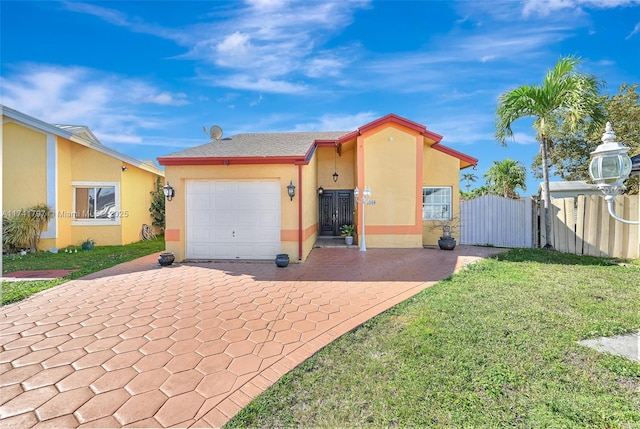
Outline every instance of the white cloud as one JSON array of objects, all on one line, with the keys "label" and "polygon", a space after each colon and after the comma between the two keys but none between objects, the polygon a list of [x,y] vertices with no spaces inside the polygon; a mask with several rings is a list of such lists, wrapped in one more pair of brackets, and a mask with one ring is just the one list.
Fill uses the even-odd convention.
[{"label": "white cloud", "polygon": [[304,84],[291,83],[283,80],[276,80],[265,78],[259,78],[249,75],[238,74],[225,78],[218,79],[210,81],[212,84],[240,90],[249,90],[269,93],[292,94],[297,94],[307,92],[308,86]]},{"label": "white cloud", "polygon": [[316,120],[303,123],[296,124],[291,131],[297,132],[316,131],[354,131],[358,128],[380,117],[376,112],[367,111],[354,114],[325,114]]},{"label": "white cloud", "polygon": [[186,52],[176,58],[191,59],[203,63],[199,74],[217,76],[211,82],[232,88],[272,92],[297,93],[310,88],[305,84],[287,84],[290,76],[305,77],[337,76],[351,57],[349,50],[342,48],[327,50],[319,56],[317,50],[336,33],[340,32],[352,22],[354,10],[368,7],[369,0],[342,2],[303,2],[280,0],[247,0],[244,5],[239,3],[232,11],[224,10],[227,19],[195,24],[179,29],[172,29],[150,24],[138,17],[132,17],[117,10],[93,4],[74,2],[64,3],[68,10],[95,16],[112,24],[128,28],[132,31],[151,34],[172,40],[186,48]]},{"label": "white cloud", "polygon": [[592,8],[597,9],[615,8],[617,7],[634,5],[638,5],[638,0],[525,0],[522,12],[524,16],[536,15],[544,17],[561,10],[566,9]]},{"label": "white cloud", "polygon": [[143,81],[106,73],[82,67],[67,67],[29,64],[20,66],[5,75],[0,81],[0,86],[2,93],[2,103],[48,123],[61,124],[87,125],[103,143],[115,142],[140,144],[138,130],[146,128],[162,128],[167,125],[167,119],[155,119],[150,106],[180,106],[188,103],[186,95],[181,93],[175,94],[159,90],[153,85]]},{"label": "white cloud", "polygon": [[632,37],[640,32],[640,22],[638,23],[637,23],[631,33],[625,37],[625,40],[628,40],[632,38]]}]

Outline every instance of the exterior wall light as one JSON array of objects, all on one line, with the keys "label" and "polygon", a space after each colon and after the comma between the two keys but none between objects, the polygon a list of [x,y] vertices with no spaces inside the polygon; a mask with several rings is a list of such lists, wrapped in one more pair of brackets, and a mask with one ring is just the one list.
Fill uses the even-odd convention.
[{"label": "exterior wall light", "polygon": [[175,195],[175,191],[173,187],[167,182],[165,186],[163,188],[163,192],[168,201],[171,201]]},{"label": "exterior wall light", "polygon": [[319,196],[323,195],[324,191],[324,189],[321,185],[321,187],[319,187],[317,191]]},{"label": "exterior wall light", "polygon": [[286,188],[287,188],[287,192],[289,196],[291,201],[292,201],[294,196],[295,196],[295,185],[294,185],[291,180],[290,183]]},{"label": "exterior wall light", "polygon": [[617,195],[626,189],[623,183],[628,178],[631,171],[631,160],[627,153],[631,149],[618,142],[615,142],[616,136],[609,121],[604,132],[602,139],[603,144],[599,145],[595,151],[591,152],[592,159],[589,165],[589,173],[593,182],[604,195],[607,203],[609,214],[615,219],[621,222],[631,224],[640,224],[640,221],[631,221],[618,217],[614,212],[614,200]]}]

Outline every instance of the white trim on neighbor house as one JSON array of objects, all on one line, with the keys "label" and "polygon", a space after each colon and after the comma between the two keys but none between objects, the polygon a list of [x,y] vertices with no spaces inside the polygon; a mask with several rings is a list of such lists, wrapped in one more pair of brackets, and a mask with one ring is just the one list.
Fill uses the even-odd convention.
[{"label": "white trim on neighbor house", "polygon": [[[120,196],[120,182],[100,182],[78,181],[71,181],[72,191],[72,196],[73,212],[58,212],[55,214],[59,217],[69,217],[72,219],[71,224],[73,226],[116,226],[121,225],[121,218],[129,214],[125,213],[120,210],[121,205]],[[91,188],[93,187],[113,187],[115,195],[115,214],[113,218],[107,219],[80,219],[76,217],[76,188]]]},{"label": "white trim on neighbor house", "polygon": [[41,238],[57,238],[57,185],[58,181],[57,172],[57,147],[55,134],[47,133],[46,136],[46,156],[47,174],[46,178],[47,192],[47,205],[53,210],[54,214],[49,221],[47,229],[41,233]]}]

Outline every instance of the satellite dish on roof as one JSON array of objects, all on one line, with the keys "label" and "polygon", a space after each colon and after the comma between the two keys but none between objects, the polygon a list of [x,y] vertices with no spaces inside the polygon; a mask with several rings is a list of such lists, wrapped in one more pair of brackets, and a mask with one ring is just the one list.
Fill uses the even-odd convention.
[{"label": "satellite dish on roof", "polygon": [[208,131],[207,132],[207,128],[203,125],[203,132],[209,136],[212,141],[218,141],[222,137],[223,133],[222,129],[218,126],[216,125],[212,125]]}]

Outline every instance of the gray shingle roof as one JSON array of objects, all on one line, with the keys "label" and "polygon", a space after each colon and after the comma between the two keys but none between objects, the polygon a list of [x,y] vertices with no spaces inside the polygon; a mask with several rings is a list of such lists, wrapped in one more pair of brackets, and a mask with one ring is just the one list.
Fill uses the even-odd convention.
[{"label": "gray shingle roof", "polygon": [[239,134],[213,142],[166,155],[160,158],[210,158],[259,157],[288,156],[304,156],[309,150],[315,140],[335,140],[349,133],[349,131],[335,131],[333,132],[301,132],[279,133],[253,133]]}]

